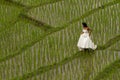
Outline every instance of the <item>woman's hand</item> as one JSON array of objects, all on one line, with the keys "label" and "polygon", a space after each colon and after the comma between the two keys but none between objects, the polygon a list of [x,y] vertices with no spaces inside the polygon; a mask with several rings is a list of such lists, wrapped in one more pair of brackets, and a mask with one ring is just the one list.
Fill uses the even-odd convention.
[{"label": "woman's hand", "polygon": [[82,35],[84,32],[81,32]]}]

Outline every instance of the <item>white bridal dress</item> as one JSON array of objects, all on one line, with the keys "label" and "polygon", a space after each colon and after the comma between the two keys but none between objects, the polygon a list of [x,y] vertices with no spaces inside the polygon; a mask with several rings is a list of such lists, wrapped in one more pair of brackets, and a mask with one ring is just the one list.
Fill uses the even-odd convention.
[{"label": "white bridal dress", "polygon": [[94,44],[91,39],[89,35],[89,34],[88,30],[83,29],[83,34],[81,34],[79,40],[77,44],[77,48],[78,47],[80,51],[84,49],[91,49],[95,50],[97,47],[97,45],[94,45]]}]

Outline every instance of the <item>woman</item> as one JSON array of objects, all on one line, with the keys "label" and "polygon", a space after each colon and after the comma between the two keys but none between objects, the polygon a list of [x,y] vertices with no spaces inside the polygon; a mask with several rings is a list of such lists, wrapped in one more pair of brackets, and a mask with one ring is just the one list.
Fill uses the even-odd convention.
[{"label": "woman", "polygon": [[87,25],[86,23],[82,23],[83,27],[83,31],[80,36],[78,43],[77,42],[77,47],[78,47],[80,51],[86,49],[91,49],[95,50],[97,47],[97,45],[94,45],[94,44],[91,39],[90,37],[91,31],[91,30]]}]

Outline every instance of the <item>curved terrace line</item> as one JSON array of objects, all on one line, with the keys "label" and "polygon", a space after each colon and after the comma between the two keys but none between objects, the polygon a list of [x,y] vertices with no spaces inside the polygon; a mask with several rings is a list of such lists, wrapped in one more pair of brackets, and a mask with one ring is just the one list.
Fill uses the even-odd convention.
[{"label": "curved terrace line", "polygon": [[110,74],[113,73],[120,69],[120,59],[118,60],[117,60],[111,63],[100,72],[97,74],[93,80],[102,80],[112,75]]}]

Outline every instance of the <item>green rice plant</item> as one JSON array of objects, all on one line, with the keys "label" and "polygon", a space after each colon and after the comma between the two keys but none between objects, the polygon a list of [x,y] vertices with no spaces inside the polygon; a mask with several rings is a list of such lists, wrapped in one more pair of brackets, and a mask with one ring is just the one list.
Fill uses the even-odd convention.
[{"label": "green rice plant", "polygon": [[[120,80],[118,69],[119,71],[119,61],[120,55],[119,57],[120,39],[120,29],[119,25],[120,19],[119,11],[120,5],[120,0],[1,0],[0,3],[0,79],[3,80],[100,80]],[[77,42],[79,38],[82,28],[81,22],[87,22],[92,30],[92,39],[99,47],[94,51],[90,50],[83,52],[79,52],[77,46]]]}]

